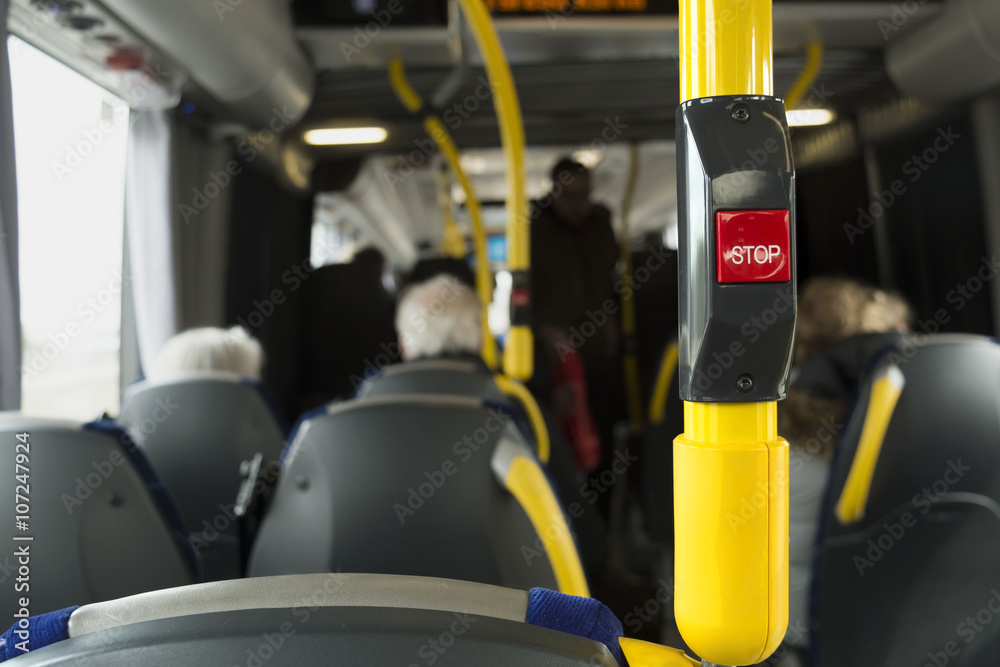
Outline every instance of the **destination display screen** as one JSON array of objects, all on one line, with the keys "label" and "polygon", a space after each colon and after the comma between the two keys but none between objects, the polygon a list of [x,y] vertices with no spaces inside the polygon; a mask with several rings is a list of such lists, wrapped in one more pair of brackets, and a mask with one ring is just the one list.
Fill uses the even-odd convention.
[{"label": "destination display screen", "polygon": [[487,6],[495,16],[522,15],[556,12],[565,14],[592,15],[614,15],[631,14],[654,15],[676,15],[678,11],[678,0],[486,0]]},{"label": "destination display screen", "polygon": [[[448,0],[295,0],[292,5],[295,21],[299,26],[334,27],[361,26],[373,20],[379,21],[383,27],[442,27],[448,24]],[[562,15],[637,16],[678,15],[678,0],[485,0],[488,10],[498,19],[510,16],[537,16],[555,13]]]},{"label": "destination display screen", "polygon": [[292,4],[293,15],[297,24],[302,26],[327,27],[362,26],[372,21],[378,21],[382,27],[442,27],[448,24],[448,0],[296,0]]}]

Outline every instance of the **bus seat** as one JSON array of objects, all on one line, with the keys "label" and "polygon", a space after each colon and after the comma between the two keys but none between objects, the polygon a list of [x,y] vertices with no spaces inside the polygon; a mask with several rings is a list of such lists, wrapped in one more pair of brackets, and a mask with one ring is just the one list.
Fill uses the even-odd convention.
[{"label": "bus seat", "polygon": [[[458,359],[427,359],[410,361],[387,367],[360,386],[357,396],[361,398],[414,394],[443,394],[481,398],[512,407],[516,423],[528,440],[537,446],[536,428],[540,428],[528,418],[528,410],[517,398],[507,395],[498,385],[493,373],[480,360]],[[597,508],[580,495],[580,483],[575,466],[572,447],[551,409],[540,405],[538,410],[545,425],[550,455],[549,460],[543,461],[560,496],[572,507],[569,499],[581,499],[573,516],[573,527],[578,539],[579,548],[589,572],[597,572],[603,567],[606,544],[606,528]]]},{"label": "bus seat", "polygon": [[361,398],[405,394],[444,394],[479,397],[498,402],[508,400],[493,380],[492,373],[481,361],[469,359],[420,359],[386,367],[359,386],[356,397]]},{"label": "bus seat", "polygon": [[[0,559],[0,577],[3,581],[0,612],[10,617],[21,609],[20,598],[28,598],[30,613],[50,612],[73,604],[85,604],[156,589],[187,584],[203,579],[200,559],[187,540],[187,529],[179,509],[144,454],[118,425],[108,419],[87,424],[25,416],[15,412],[0,413],[0,441],[11,470],[0,481],[5,515],[14,529],[16,515],[27,515],[25,531],[15,531],[14,540]],[[15,585],[22,564],[30,571],[25,589]],[[27,433],[27,448],[17,436]],[[18,554],[26,547],[25,564]],[[16,480],[15,474],[22,474],[28,477]],[[30,540],[16,539],[28,535]]]},{"label": "bus seat", "polygon": [[983,624],[983,610],[992,618],[1000,608],[1000,452],[1000,347],[991,339],[962,335],[944,335],[919,341],[904,339],[880,356],[846,425],[833,464],[818,537],[813,586],[811,649],[819,666],[852,664],[982,666],[1000,664],[1000,624]]},{"label": "bus seat", "polygon": [[19,655],[18,665],[99,665],[106,667],[133,665],[310,665],[331,663],[357,665],[415,664],[458,665],[480,664],[625,667],[620,643],[622,623],[597,600],[569,596],[538,588],[527,591],[446,579],[388,575],[326,573],[215,582],[164,590],[73,608],[29,621],[30,653],[20,654],[16,624],[0,639],[0,660]]},{"label": "bus seat", "polygon": [[[303,418],[288,449],[274,499],[258,533],[248,569],[249,576],[337,571],[440,576],[521,588],[556,586],[560,563],[568,562],[546,549],[552,535],[571,544],[568,559],[579,569],[579,558],[560,509],[534,455],[504,406],[484,404],[481,398],[437,395],[382,396],[332,404],[321,413]],[[536,489],[538,499],[549,503],[543,521],[562,522],[551,536],[536,528],[505,479],[507,463],[515,457],[535,465],[544,488]]]},{"label": "bus seat", "polygon": [[138,382],[126,390],[120,419],[151,458],[176,498],[192,534],[192,541],[201,551],[209,580],[242,577],[242,556],[248,544],[241,549],[238,522],[232,512],[241,482],[240,465],[261,452],[265,463],[277,460],[284,444],[284,420],[260,382],[229,373],[207,371],[178,374],[161,380]]},{"label": "bus seat", "polygon": [[672,341],[663,349],[650,399],[647,424],[642,437],[642,447],[639,464],[640,486],[640,496],[645,529],[651,539],[664,544],[674,544],[673,490],[673,440],[684,431],[683,404],[678,392],[677,341]]}]

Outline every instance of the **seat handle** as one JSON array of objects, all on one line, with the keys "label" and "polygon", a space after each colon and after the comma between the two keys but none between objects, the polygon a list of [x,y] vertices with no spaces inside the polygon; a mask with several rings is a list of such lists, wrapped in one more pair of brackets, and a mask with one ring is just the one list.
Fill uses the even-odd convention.
[{"label": "seat handle", "polygon": [[905,385],[905,377],[897,366],[891,365],[879,371],[873,382],[857,449],[843,489],[835,508],[837,519],[843,525],[848,525],[858,522],[864,517],[875,470],[887,430],[900,396]]}]

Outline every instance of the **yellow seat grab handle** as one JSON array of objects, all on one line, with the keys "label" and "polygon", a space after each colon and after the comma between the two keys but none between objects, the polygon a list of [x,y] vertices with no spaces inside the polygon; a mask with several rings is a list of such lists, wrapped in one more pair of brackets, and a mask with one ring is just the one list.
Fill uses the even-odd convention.
[{"label": "yellow seat grab handle", "polygon": [[699,667],[701,663],[685,654],[680,650],[636,639],[621,637],[619,643],[630,667]]},{"label": "yellow seat grab handle", "polygon": [[843,489],[835,508],[836,517],[842,525],[849,525],[860,521],[864,516],[875,470],[889,424],[905,384],[905,377],[898,367],[891,365],[880,371],[873,382],[870,396],[866,410],[858,446]]},{"label": "yellow seat grab handle", "polygon": [[493,379],[503,393],[516,399],[525,408],[534,436],[539,460],[544,464],[548,464],[551,453],[551,445],[548,430],[539,406],[530,391],[524,385],[501,374],[496,374]]},{"label": "yellow seat grab handle", "polygon": [[[498,479],[517,501],[528,517],[551,564],[559,591],[566,594],[589,597],[589,588],[574,538],[557,499],[540,465],[522,444],[510,438],[503,438],[494,451],[491,466]],[[534,551],[533,545],[522,545],[521,549],[527,560]]]}]

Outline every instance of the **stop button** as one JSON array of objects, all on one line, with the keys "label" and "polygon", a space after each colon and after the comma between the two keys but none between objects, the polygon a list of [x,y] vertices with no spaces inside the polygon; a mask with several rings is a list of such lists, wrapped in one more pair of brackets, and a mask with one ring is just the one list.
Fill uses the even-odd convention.
[{"label": "stop button", "polygon": [[789,281],[791,277],[790,238],[790,216],[788,210],[765,210],[761,211],[736,211],[718,212],[716,220],[717,276],[718,283],[757,282],[780,282]]}]

